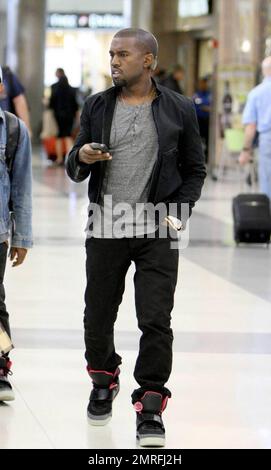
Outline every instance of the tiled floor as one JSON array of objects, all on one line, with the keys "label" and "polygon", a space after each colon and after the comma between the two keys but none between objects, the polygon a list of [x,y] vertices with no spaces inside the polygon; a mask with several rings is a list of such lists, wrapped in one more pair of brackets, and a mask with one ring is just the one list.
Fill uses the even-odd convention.
[{"label": "tiled floor", "polygon": [[[11,355],[14,363],[12,382],[16,393],[15,402],[0,405],[0,448],[87,448],[91,449],[114,448],[136,448],[134,411],[130,403],[130,395],[136,384],[133,378],[133,367],[136,359],[139,336],[136,325],[133,289],[133,265],[128,272],[125,292],[116,327],[116,346],[122,356],[121,391],[115,402],[113,419],[107,427],[99,429],[89,426],[86,417],[86,406],[91,386],[85,368],[82,326],[83,296],[85,280],[84,263],[84,228],[86,220],[87,194],[86,184],[77,185],[69,181],[62,169],[47,168],[36,155],[34,162],[34,219],[35,247],[22,267],[15,269],[8,267],[6,275],[7,304],[10,314],[16,348]],[[168,384],[173,396],[164,415],[167,432],[167,448],[271,448],[271,259],[270,250],[262,247],[235,247],[232,237],[231,198],[239,192],[239,184],[215,182],[208,180],[190,223],[190,246],[180,253],[180,269],[174,309],[172,313],[175,336],[173,373]]]}]

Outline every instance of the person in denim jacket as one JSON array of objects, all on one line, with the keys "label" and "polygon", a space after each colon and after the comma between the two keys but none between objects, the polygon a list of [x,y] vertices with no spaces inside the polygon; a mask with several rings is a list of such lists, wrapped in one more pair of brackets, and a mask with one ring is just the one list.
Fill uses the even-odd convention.
[{"label": "person in denim jacket", "polygon": [[[32,180],[31,147],[28,130],[23,122],[19,119],[20,131],[20,136],[18,146],[14,160],[12,175],[12,183],[10,179],[5,161],[6,137],[6,123],[4,113],[0,106],[0,322],[7,333],[10,336],[9,316],[5,304],[5,292],[3,282],[10,239],[10,249],[9,256],[13,267],[21,265],[24,261],[28,250],[32,245]],[[11,363],[7,354],[0,357],[0,401],[14,400],[14,393],[8,379],[10,373]],[[12,202],[13,231],[11,229],[9,203],[10,198]],[[3,86],[2,77],[2,72],[0,67],[0,93]]]}]

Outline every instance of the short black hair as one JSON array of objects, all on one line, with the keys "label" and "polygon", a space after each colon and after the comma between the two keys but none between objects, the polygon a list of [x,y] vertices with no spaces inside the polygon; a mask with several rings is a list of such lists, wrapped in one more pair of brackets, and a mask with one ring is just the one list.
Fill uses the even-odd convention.
[{"label": "short black hair", "polygon": [[157,57],[158,53],[158,43],[154,35],[151,33],[142,29],[136,28],[126,28],[117,32],[114,36],[114,38],[128,37],[135,38],[140,45],[142,47],[143,47],[145,53],[152,53],[155,58]]}]

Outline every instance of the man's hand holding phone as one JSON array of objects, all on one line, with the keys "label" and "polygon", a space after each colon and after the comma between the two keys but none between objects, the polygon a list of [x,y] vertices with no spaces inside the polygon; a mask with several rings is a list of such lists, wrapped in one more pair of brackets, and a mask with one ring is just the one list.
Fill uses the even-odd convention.
[{"label": "man's hand holding phone", "polygon": [[96,143],[92,143],[90,144],[86,144],[81,147],[79,151],[79,161],[88,164],[92,164],[98,161],[111,160],[112,156],[109,152],[108,147],[104,144]]}]

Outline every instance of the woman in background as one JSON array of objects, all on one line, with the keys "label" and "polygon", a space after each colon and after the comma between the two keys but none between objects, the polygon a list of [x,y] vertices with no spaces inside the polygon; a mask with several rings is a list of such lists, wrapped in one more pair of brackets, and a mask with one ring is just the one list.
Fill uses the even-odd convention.
[{"label": "woman in background", "polygon": [[52,85],[51,90],[51,95],[49,107],[53,110],[58,128],[58,133],[56,141],[56,165],[62,165],[64,161],[63,143],[62,140],[64,137],[67,154],[73,145],[72,132],[73,125],[78,108],[78,104],[76,98],[76,90],[69,85],[67,76],[62,68],[58,68],[56,71],[56,77],[58,78],[58,82]]}]

